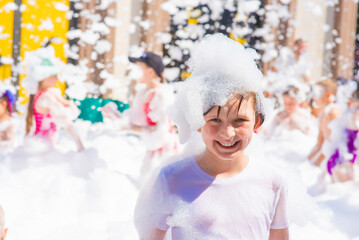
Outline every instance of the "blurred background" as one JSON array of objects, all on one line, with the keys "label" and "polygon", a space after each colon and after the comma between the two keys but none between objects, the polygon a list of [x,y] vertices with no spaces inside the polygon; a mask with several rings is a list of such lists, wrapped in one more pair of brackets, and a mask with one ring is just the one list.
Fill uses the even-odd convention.
[{"label": "blurred background", "polygon": [[165,75],[169,82],[183,80],[189,76],[187,62],[194,42],[209,33],[220,32],[256,50],[258,63],[265,74],[284,45],[293,48],[295,40],[302,39],[307,43],[307,53],[311,61],[310,80],[315,82],[328,77],[336,78],[340,76],[350,79],[356,74],[358,67],[356,52],[358,45],[357,33],[358,3],[353,0],[278,0],[274,1],[240,0],[142,0],[0,0],[0,80],[8,82],[17,87],[17,93],[22,104],[27,102],[26,91],[21,88],[21,81],[24,77],[21,65],[25,52],[35,50],[50,43],[55,49],[57,56],[67,63],[68,67],[62,78],[66,83],[58,84],[63,91],[67,88],[71,98],[80,98],[85,96],[76,96],[76,91],[70,91],[71,87],[78,85],[85,88],[86,96],[106,97],[127,102],[131,80],[128,71],[128,56],[140,56],[143,51],[152,51],[161,55],[166,66]]},{"label": "blurred background", "polygon": [[[8,89],[17,96],[14,114],[19,142],[8,153],[0,148],[0,202],[5,209],[9,228],[8,239],[87,239],[138,239],[132,218],[137,196],[143,180],[142,168],[151,173],[151,168],[143,168],[147,151],[140,132],[126,129],[114,119],[103,119],[101,109],[106,101],[116,101],[118,114],[130,106],[134,86],[138,79],[136,65],[129,62],[128,57],[139,57],[145,52],[154,52],[161,56],[165,67],[164,76],[169,83],[181,82],[190,76],[188,63],[194,44],[206,35],[219,32],[244,45],[253,49],[252,54],[269,83],[268,95],[276,95],[279,100],[292,82],[297,87],[313,87],[304,94],[315,92],[314,84],[329,78],[336,80],[340,79],[359,80],[358,0],[350,0],[141,0],[0,0],[0,88]],[[303,181],[310,198],[306,199],[294,198],[304,206],[309,201],[315,201],[318,209],[293,204],[294,217],[307,218],[300,224],[291,225],[291,239],[359,240],[359,230],[356,226],[359,218],[359,165],[355,164],[356,180],[339,183],[318,184],[323,170],[308,162],[308,154],[317,141],[319,116],[309,101],[314,97],[309,94],[295,99],[297,104],[307,101],[307,105],[299,106],[311,112],[315,119],[294,117],[300,125],[317,128],[304,133],[297,127],[288,129],[275,122],[275,133],[266,138],[257,149],[263,149],[268,160],[290,167],[293,171],[285,171],[290,175],[298,175]],[[80,116],[73,124],[86,148],[81,152],[76,152],[74,142],[61,130],[55,147],[36,142],[32,136],[24,137],[26,108],[29,102],[29,93],[21,86],[25,76],[25,53],[50,45],[55,49],[55,55],[66,63],[56,84],[66,98],[87,104],[78,104],[86,118]],[[346,103],[357,86],[343,83],[345,94],[340,98],[343,110],[347,110]],[[191,150],[197,149],[193,141],[188,145]],[[337,123],[330,128],[342,130]],[[300,192],[300,188],[295,186],[293,193]],[[359,92],[356,100],[359,107]],[[294,183],[302,186],[301,180]]]}]

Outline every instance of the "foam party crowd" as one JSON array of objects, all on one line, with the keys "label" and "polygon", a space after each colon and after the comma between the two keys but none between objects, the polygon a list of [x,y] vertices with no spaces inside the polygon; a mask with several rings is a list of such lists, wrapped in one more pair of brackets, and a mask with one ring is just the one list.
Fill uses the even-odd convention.
[{"label": "foam party crowd", "polygon": [[359,83],[356,79],[326,78],[316,82],[309,78],[309,65],[305,53],[307,42],[302,39],[296,40],[293,49],[283,47],[268,73],[263,74],[256,64],[256,51],[219,33],[207,35],[195,43],[188,62],[190,75],[185,81],[169,83],[163,76],[165,68],[162,57],[150,51],[126,59],[137,82],[130,95],[129,103],[101,97],[83,99],[72,96],[71,92],[81,91],[81,85],[63,95],[55,84],[74,72],[57,57],[51,44],[25,54],[23,63],[26,75],[21,84],[30,96],[26,106],[19,107],[16,86],[7,82],[0,82],[0,239],[14,240],[21,239],[35,240],[86,239],[126,240],[141,239],[301,239],[359,240],[359,161],[357,157],[359,146]]}]

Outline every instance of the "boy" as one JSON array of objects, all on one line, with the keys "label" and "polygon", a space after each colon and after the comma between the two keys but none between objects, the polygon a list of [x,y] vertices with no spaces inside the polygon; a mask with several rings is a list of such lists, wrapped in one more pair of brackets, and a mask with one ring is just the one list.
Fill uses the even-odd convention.
[{"label": "boy", "polygon": [[135,220],[141,239],[163,239],[169,230],[173,239],[278,239],[284,240],[288,239],[287,192],[283,179],[276,169],[263,162],[255,161],[244,151],[251,141],[253,132],[262,124],[265,114],[265,103],[260,86],[262,77],[253,60],[240,44],[220,34],[216,34],[206,38],[197,45],[192,55],[192,76],[179,87],[172,117],[179,130],[180,142],[186,142],[194,129],[201,133],[205,148],[200,155],[191,156],[162,168],[152,187],[148,188],[141,194],[136,207]]}]

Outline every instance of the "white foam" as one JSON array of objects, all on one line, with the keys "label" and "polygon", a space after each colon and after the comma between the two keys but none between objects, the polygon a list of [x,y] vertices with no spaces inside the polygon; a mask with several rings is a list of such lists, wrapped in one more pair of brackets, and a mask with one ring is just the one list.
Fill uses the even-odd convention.
[{"label": "white foam", "polygon": [[203,113],[209,110],[212,106],[217,105],[221,106],[225,104],[230,97],[237,93],[244,95],[251,91],[260,94],[261,101],[257,101],[263,107],[259,110],[265,113],[267,105],[262,94],[263,78],[252,57],[253,52],[244,48],[241,44],[228,38],[221,34],[215,34],[213,35],[208,35],[201,41],[194,46],[189,64],[192,75],[183,83],[177,85],[177,95],[174,106],[170,108],[170,116],[179,128],[179,135],[181,143],[186,142],[190,136],[192,132],[200,128],[204,123]]}]

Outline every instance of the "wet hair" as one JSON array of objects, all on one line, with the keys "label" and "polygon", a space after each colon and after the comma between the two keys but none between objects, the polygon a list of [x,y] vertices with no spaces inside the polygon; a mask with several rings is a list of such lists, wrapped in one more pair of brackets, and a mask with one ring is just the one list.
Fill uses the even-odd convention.
[{"label": "wet hair", "polygon": [[26,119],[26,134],[27,136],[30,132],[31,128],[33,124],[33,119],[34,113],[33,104],[35,96],[36,95],[30,95],[29,100],[28,109]]},{"label": "wet hair", "polygon": [[[253,105],[255,112],[255,122],[257,122],[258,117],[260,120],[260,125],[262,125],[265,119],[265,118],[264,114],[260,111],[261,107],[261,102],[258,93],[250,92],[245,95],[246,96],[240,95],[239,95],[237,100],[235,103],[239,102],[237,110],[237,114],[239,111],[241,106],[244,99],[248,99],[247,100],[251,98],[253,99]],[[214,105],[208,109],[203,115],[204,116],[208,114],[216,105]],[[218,106],[217,113],[217,118],[219,115],[221,110],[221,106]]]}]

